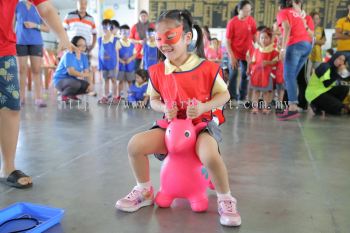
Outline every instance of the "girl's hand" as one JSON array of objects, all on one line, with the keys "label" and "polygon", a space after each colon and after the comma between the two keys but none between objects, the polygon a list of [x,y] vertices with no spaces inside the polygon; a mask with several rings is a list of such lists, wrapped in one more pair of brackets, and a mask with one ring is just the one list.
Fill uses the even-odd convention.
[{"label": "girl's hand", "polygon": [[187,107],[186,114],[188,118],[193,119],[197,118],[205,112],[206,112],[205,107],[205,103],[199,102],[201,101],[196,100],[196,103],[191,105],[188,105]]},{"label": "girl's hand", "polygon": [[37,24],[29,21],[25,21],[24,24],[25,27],[29,29],[36,28],[37,26]]},{"label": "girl's hand", "polygon": [[285,49],[281,49],[280,52],[279,57],[281,61],[284,61],[285,55]]},{"label": "girl's hand", "polygon": [[132,58],[129,58],[125,61],[127,65],[128,64],[133,60]]},{"label": "girl's hand", "polygon": [[264,60],[262,64],[264,68],[265,67],[271,65],[271,62],[270,61],[266,61]]},{"label": "girl's hand", "polygon": [[164,106],[164,110],[165,118],[169,121],[170,121],[177,116],[178,109],[177,106],[173,106],[172,108],[168,108],[165,104]]}]

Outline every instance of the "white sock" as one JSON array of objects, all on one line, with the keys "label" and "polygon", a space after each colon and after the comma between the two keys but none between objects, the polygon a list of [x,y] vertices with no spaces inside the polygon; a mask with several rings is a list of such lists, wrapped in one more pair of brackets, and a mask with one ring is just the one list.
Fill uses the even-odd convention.
[{"label": "white sock", "polygon": [[220,193],[217,192],[217,196],[219,200],[224,199],[231,199],[232,197],[230,190],[229,192],[225,193],[224,194]]},{"label": "white sock", "polygon": [[149,182],[141,183],[137,182],[137,187],[144,189],[145,189],[149,190],[152,186],[151,181],[147,181]]}]

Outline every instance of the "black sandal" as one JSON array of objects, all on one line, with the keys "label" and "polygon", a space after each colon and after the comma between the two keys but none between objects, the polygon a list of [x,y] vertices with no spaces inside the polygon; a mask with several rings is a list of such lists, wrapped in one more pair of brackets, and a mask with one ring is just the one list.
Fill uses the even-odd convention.
[{"label": "black sandal", "polygon": [[5,184],[11,187],[17,188],[20,189],[24,189],[32,187],[32,186],[34,184],[30,183],[24,185],[18,182],[20,178],[30,177],[24,173],[23,172],[19,170],[15,170],[6,178],[0,178],[0,182]]}]

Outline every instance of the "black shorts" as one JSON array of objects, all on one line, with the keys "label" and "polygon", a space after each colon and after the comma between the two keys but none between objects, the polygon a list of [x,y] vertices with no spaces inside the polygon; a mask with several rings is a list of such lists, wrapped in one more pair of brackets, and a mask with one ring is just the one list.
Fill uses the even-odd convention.
[{"label": "black shorts", "polygon": [[17,56],[34,56],[43,57],[43,45],[21,45],[17,44],[16,47],[17,52]]}]

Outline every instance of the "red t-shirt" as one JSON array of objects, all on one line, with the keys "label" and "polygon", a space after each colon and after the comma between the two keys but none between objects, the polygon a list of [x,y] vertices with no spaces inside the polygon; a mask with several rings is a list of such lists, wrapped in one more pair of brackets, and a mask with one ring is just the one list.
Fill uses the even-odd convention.
[{"label": "red t-shirt", "polygon": [[[315,29],[314,23],[312,17],[309,15],[308,15],[305,17],[306,23],[308,27],[311,31],[314,31]],[[311,43],[313,42],[313,38],[309,36],[309,42]]]},{"label": "red t-shirt", "polygon": [[[137,30],[137,28],[136,23],[131,29],[130,34],[130,38],[136,40],[141,40],[141,39]],[[136,58],[138,59],[142,59],[143,57],[143,56],[141,52],[142,51],[143,45],[138,43],[135,43],[136,54]],[[149,26],[149,28],[155,28],[155,25],[152,23],[150,23]]]},{"label": "red t-shirt", "polygon": [[240,60],[246,60],[246,54],[247,52],[254,40],[254,36],[257,30],[256,29],[256,23],[253,17],[249,16],[246,19],[242,20],[239,19],[238,16],[234,16],[228,23],[226,29],[226,38],[230,40],[231,40],[231,47],[235,57]]},{"label": "red t-shirt", "polygon": [[[0,53],[0,57],[5,56],[17,55],[16,54],[16,37],[15,33],[13,29],[13,20],[17,3],[18,3],[18,0],[0,0]],[[29,0],[32,2],[36,5],[37,5],[47,0]]]},{"label": "red t-shirt", "polygon": [[277,17],[277,22],[283,33],[282,22],[287,20],[290,25],[290,34],[289,39],[287,43],[288,46],[302,41],[306,41],[310,42],[310,38],[307,31],[301,14],[296,11],[292,8],[287,8],[279,11]]}]

